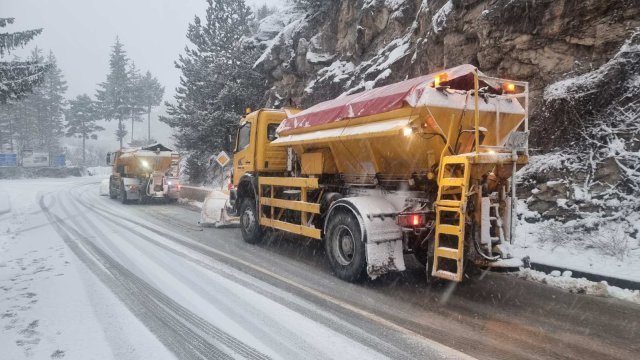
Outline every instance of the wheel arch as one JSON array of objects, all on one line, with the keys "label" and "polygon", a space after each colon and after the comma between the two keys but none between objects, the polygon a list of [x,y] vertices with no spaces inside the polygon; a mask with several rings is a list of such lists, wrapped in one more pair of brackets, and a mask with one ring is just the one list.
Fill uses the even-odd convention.
[{"label": "wheel arch", "polygon": [[253,198],[256,202],[257,207],[258,182],[256,177],[252,174],[244,174],[241,178],[238,184],[236,192],[236,200],[234,206],[236,212],[239,212],[242,201],[242,199],[247,198]]},{"label": "wheel arch", "polygon": [[366,196],[339,199],[332,204],[327,213],[323,229],[327,235],[329,221],[334,214],[339,211],[346,211],[354,215],[360,225],[363,242],[366,246],[367,274],[373,278],[391,271],[405,271],[403,248],[403,238],[402,229],[396,223],[395,217],[399,212],[390,200],[379,197]]}]

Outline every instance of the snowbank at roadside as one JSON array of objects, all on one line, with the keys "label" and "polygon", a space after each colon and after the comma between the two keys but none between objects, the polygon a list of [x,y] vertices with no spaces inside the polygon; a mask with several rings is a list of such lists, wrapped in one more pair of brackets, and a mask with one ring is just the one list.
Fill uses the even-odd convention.
[{"label": "snowbank at roadside", "polygon": [[182,198],[180,198],[179,200],[178,198],[178,203],[182,205],[185,205],[199,209],[202,209],[203,207],[203,202],[199,201]]},{"label": "snowbank at roadside", "polygon": [[573,278],[570,271],[566,271],[562,274],[558,271],[554,271],[550,274],[530,269],[524,269],[513,274],[519,278],[549,285],[558,288],[564,289],[572,293],[592,295],[602,297],[610,297],[633,302],[640,305],[640,291],[636,290],[622,289],[618,287],[608,285],[606,281],[598,282],[590,281],[584,278]]},{"label": "snowbank at roadside", "polygon": [[109,166],[98,166],[96,167],[87,167],[86,170],[86,175],[91,176],[107,176],[111,175],[113,169]]}]

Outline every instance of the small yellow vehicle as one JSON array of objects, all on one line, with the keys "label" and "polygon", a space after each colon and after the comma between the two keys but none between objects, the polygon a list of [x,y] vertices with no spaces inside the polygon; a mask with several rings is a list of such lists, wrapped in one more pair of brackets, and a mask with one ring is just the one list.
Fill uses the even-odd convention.
[{"label": "small yellow vehicle", "polygon": [[155,200],[178,201],[180,187],[178,179],[180,158],[179,154],[161,144],[153,144],[144,147],[126,148],[107,154],[107,164],[112,166],[112,174],[109,180],[109,196],[113,199],[119,198],[124,205],[132,201],[143,203]]},{"label": "small yellow vehicle", "polygon": [[405,270],[404,254],[413,254],[425,265],[429,276],[460,282],[466,265],[516,267],[522,265],[522,260],[509,257],[508,245],[513,238],[513,218],[515,186],[511,180],[516,170],[528,162],[528,83],[488,77],[469,64],[455,68],[324,102],[303,111],[291,109],[264,109],[250,113],[240,120],[234,156],[233,185],[227,212],[240,217],[242,236],[249,243],[259,242],[266,229],[283,231],[323,241],[329,263],[338,277],[348,281],[359,281],[367,276],[374,278],[387,272]]}]

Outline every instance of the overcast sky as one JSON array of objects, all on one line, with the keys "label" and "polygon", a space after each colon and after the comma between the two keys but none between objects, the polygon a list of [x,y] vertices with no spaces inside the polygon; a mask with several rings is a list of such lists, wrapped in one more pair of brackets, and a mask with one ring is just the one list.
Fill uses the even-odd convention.
[{"label": "overcast sky", "polygon": [[[82,93],[95,94],[96,84],[105,80],[108,69],[108,58],[116,36],[119,36],[129,56],[141,71],[150,70],[166,88],[165,100],[170,100],[179,81],[179,71],[174,68],[174,62],[187,44],[186,33],[188,25],[196,15],[203,16],[207,5],[205,0],[0,0],[0,17],[15,17],[15,23],[1,30],[12,31],[34,28],[44,28],[43,33],[27,45],[25,49],[16,53],[22,56],[36,46],[47,52],[52,49],[69,85],[67,97],[73,97]],[[248,4],[254,6],[266,3],[270,5],[280,5],[285,0],[246,0]],[[157,139],[165,140],[170,134],[168,129],[158,127]]]}]

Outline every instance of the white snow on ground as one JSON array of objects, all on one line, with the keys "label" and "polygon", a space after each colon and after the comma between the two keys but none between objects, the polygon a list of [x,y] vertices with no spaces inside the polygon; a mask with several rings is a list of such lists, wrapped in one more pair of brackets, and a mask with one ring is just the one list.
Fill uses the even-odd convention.
[{"label": "white snow on ground", "polygon": [[[616,199],[604,200],[591,198],[592,194],[586,186],[578,183],[567,186],[569,193],[556,200],[559,207],[578,214],[578,218],[565,223],[552,219],[543,219],[537,212],[529,210],[526,199],[518,202],[518,212],[521,218],[516,226],[516,238],[511,250],[516,257],[530,256],[532,262],[640,282],[640,240],[631,236],[635,232],[640,232],[640,214],[635,212],[606,214],[604,211],[594,212],[579,211],[575,206],[568,208],[568,198],[593,204],[619,207],[633,209],[635,199],[623,204],[612,204]],[[518,176],[522,177],[525,173],[534,174],[545,174],[561,168],[570,173],[578,173],[585,164],[576,154],[556,153],[532,156],[529,165],[519,171]],[[557,182],[547,182],[547,185],[553,185]],[[538,193],[539,189],[534,189],[532,193]]]},{"label": "white snow on ground", "polygon": [[[571,234],[563,233],[563,225],[553,220],[538,221],[531,223],[522,218],[517,224],[515,241],[511,249],[514,256],[519,257],[530,256],[532,262],[624,279],[640,282],[640,247],[629,244],[630,249],[629,253],[623,256],[605,253],[606,248],[614,241],[626,241],[615,238],[619,234],[618,224],[614,222],[610,226],[604,225],[601,230],[593,233]],[[535,212],[529,211],[524,200],[520,200],[518,206],[518,213],[530,220],[540,216]],[[593,219],[583,220],[597,222],[602,221],[600,214],[595,214]]]},{"label": "white snow on ground", "polygon": [[[39,359],[61,357],[68,359],[165,359],[174,357],[145,326],[130,310],[139,295],[119,292],[120,287],[101,283],[94,274],[115,276],[116,282],[142,281],[169,299],[162,302],[170,315],[193,326],[214,326],[225,334],[273,358],[357,358],[376,359],[385,357],[373,349],[308,317],[307,313],[321,314],[373,343],[375,338],[307,301],[238,271],[179,243],[174,239],[217,252],[175,231],[171,221],[157,233],[146,228],[158,229],[158,225],[146,221],[132,208],[98,195],[99,179],[91,176],[77,179],[0,181],[0,189],[10,189],[11,211],[0,216],[0,340],[1,358],[17,359],[29,357]],[[39,205],[41,197],[46,210],[59,218],[55,226],[65,228],[79,248],[72,252],[58,234]],[[261,289],[304,307],[304,316],[256,290]],[[124,277],[93,260],[110,259],[133,273]],[[87,266],[76,257],[79,251],[83,253],[90,248],[87,243],[105,253],[86,252]],[[199,325],[175,307],[180,306],[210,325]]]},{"label": "white snow on ground", "polygon": [[197,208],[202,209],[204,203],[199,201],[186,199],[180,198],[182,199],[178,199],[178,203],[185,205],[191,206]]},{"label": "white snow on ground", "polygon": [[86,170],[87,175],[94,176],[107,176],[111,175],[113,169],[109,166],[97,166],[95,167],[87,167]]},{"label": "white snow on ground", "polygon": [[562,274],[557,271],[550,274],[530,269],[524,269],[513,274],[520,278],[545,284],[555,287],[567,290],[574,293],[579,293],[604,297],[611,297],[640,304],[640,291],[636,290],[622,289],[618,287],[608,285],[605,281],[599,282],[590,281],[584,278],[577,278],[571,277],[569,270]]},{"label": "white snow on ground", "polygon": [[[45,192],[55,192],[69,185],[69,179],[35,179],[31,180],[0,180],[0,199],[11,199],[11,211],[0,215],[0,350],[0,358],[7,359],[33,358],[38,359],[170,359],[175,358],[71,252],[53,230],[37,203],[38,198]],[[72,179],[79,184],[86,179]]]}]

